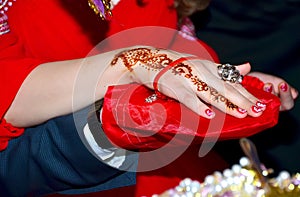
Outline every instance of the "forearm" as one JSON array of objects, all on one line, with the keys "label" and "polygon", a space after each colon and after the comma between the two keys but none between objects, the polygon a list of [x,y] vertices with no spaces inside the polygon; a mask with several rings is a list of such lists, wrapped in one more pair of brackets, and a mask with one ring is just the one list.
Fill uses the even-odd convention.
[{"label": "forearm", "polygon": [[[136,82],[141,83],[152,89],[154,80],[158,73],[177,59],[187,55],[169,50],[157,49],[149,47],[134,46],[129,48],[124,48],[110,52],[78,60],[48,63],[39,66],[29,75],[22,85],[12,105],[5,116],[6,120],[16,126],[25,127],[38,124],[54,117],[70,113],[89,105],[104,97],[108,86]],[[217,73],[217,66],[213,62],[200,59],[191,61],[184,58],[183,62],[173,65],[172,69],[167,69],[163,76],[160,80],[156,88],[163,94],[177,100],[198,114],[207,118],[214,118],[212,111],[203,101],[212,105],[227,113],[240,118],[246,117],[247,114],[255,117],[260,116],[265,108],[263,103],[248,92],[239,84],[231,83],[221,80]],[[257,103],[264,107],[256,107]]]},{"label": "forearm", "polygon": [[32,71],[22,84],[12,104],[5,115],[6,120],[15,126],[26,127],[41,123],[51,118],[70,113],[88,105],[103,97],[108,86],[118,83],[130,83],[129,78],[124,77],[128,71],[125,67],[118,66],[112,67],[110,64],[115,54],[125,49],[118,50],[82,59],[54,62],[42,64]]}]

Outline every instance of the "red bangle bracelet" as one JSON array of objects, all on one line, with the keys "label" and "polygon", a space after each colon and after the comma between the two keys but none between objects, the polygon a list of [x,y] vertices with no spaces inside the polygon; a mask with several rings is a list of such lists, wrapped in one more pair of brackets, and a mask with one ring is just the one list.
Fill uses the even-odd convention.
[{"label": "red bangle bracelet", "polygon": [[157,96],[157,97],[162,98],[166,98],[166,96],[162,95],[158,90],[158,82],[162,75],[166,73],[169,69],[187,60],[198,59],[200,58],[193,56],[191,57],[182,57],[172,62],[167,66],[160,71],[155,77],[153,83],[153,88]]}]

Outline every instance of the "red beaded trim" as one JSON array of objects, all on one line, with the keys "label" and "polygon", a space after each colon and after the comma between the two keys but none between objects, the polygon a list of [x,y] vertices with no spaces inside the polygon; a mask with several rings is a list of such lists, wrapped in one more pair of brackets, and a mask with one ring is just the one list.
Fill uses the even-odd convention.
[{"label": "red beaded trim", "polygon": [[12,1],[7,0],[3,0],[5,1],[1,3],[0,6],[0,11],[2,14],[8,10],[10,6],[11,7],[13,3],[14,2],[17,0],[10,0]]},{"label": "red beaded trim", "polygon": [[0,35],[2,35],[9,32],[10,31],[8,23],[8,19],[6,15],[5,14],[1,14],[0,12],[0,15],[2,15],[0,18]]}]

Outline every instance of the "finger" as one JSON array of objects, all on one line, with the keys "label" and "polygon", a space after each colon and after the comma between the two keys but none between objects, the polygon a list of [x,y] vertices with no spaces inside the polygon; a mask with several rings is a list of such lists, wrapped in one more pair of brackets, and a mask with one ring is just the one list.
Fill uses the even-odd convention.
[{"label": "finger", "polygon": [[196,96],[194,92],[190,91],[188,91],[185,89],[182,90],[177,92],[179,93],[175,94],[177,95],[177,98],[176,98],[179,102],[183,104],[190,109],[199,115],[205,118],[211,119],[215,117],[215,112],[209,107],[205,104]]},{"label": "finger", "polygon": [[241,75],[245,75],[249,73],[251,70],[251,66],[249,62],[239,65],[236,66],[236,69],[238,69]]},{"label": "finger", "polygon": [[[239,91],[233,88],[233,83],[226,82],[221,80],[217,73],[217,68],[214,63],[206,61],[196,61],[191,62],[193,63],[197,63],[197,65],[190,68],[182,67],[187,70],[181,73],[186,73],[189,75],[183,75],[190,83],[191,87],[196,94],[205,102],[211,104],[226,113],[228,113],[236,117],[245,117],[245,109],[248,113],[248,114],[254,117],[260,116],[263,110],[261,107],[256,105],[257,99],[245,90],[244,94],[248,97],[245,97],[242,93],[244,88],[239,84],[234,84],[239,86]],[[214,88],[216,89],[218,94],[214,96]],[[235,104],[235,108],[231,106]]]},{"label": "finger", "polygon": [[[240,118],[245,116],[244,111],[246,110],[249,115],[255,117],[260,116],[265,108],[265,105],[261,102],[254,96],[247,91],[242,85],[221,80],[219,76],[212,75],[214,71],[209,68],[209,71],[201,69],[203,70],[199,71],[198,78],[195,76],[193,82],[194,90],[198,95],[198,96],[206,102],[213,105],[219,109],[224,112]],[[237,106],[232,108],[232,104]],[[205,82],[201,80],[202,78]],[[195,69],[198,70],[198,67]]]},{"label": "finger", "polygon": [[266,92],[273,94],[277,96],[277,95],[275,91],[272,83],[265,83],[263,87],[263,90]]},{"label": "finger", "polygon": [[[246,105],[250,103],[246,101],[248,99],[252,104],[250,108],[256,104],[260,105],[258,107],[262,108],[264,111],[265,106],[262,101],[258,101],[260,100],[246,90],[243,86],[238,83],[232,83],[228,81],[225,82],[226,86],[229,91],[227,90],[230,94],[230,92],[234,94],[231,94],[225,95],[227,98],[235,103],[236,100],[238,102],[235,104],[243,104],[242,108],[248,108],[250,107]],[[241,74],[242,75],[249,73],[251,69],[251,66],[248,62],[237,66],[236,67],[237,69]],[[218,89],[219,92],[224,95],[224,92],[220,89]],[[243,95],[244,97],[244,99],[241,97],[238,95]],[[214,71],[210,69],[210,72],[217,72],[215,71]],[[251,111],[250,114],[254,115]],[[218,76],[217,76],[218,78],[220,77]],[[256,113],[255,116],[257,115]]]},{"label": "finger", "polygon": [[[226,113],[234,116],[238,118],[242,118],[249,114],[250,116],[257,117],[261,115],[264,109],[264,108],[257,106],[256,103],[251,102],[248,98],[244,97],[241,93],[233,88],[233,87],[226,83],[224,83],[222,88],[219,87],[220,91],[215,88],[209,86],[205,83],[201,82],[201,84],[194,84],[194,90],[201,99],[205,102],[210,104],[214,106],[220,110]],[[216,80],[213,87],[220,86]]]},{"label": "finger", "polygon": [[[247,91],[246,89],[239,84],[235,84],[227,82],[225,84],[225,93],[222,93],[226,98],[239,107],[238,109],[243,109],[247,111],[248,115],[255,117],[257,117],[261,115],[266,108],[266,104],[265,104]],[[220,92],[223,92],[221,88]]]},{"label": "finger", "polygon": [[219,94],[216,90],[207,86],[207,84],[199,80],[194,80],[198,82],[194,82],[191,86],[189,82],[186,86],[182,83],[178,83],[179,78],[176,83],[172,83],[172,80],[168,80],[170,86],[160,86],[160,91],[169,96],[177,100],[196,113],[201,116],[210,119],[215,116],[215,112],[209,107],[205,104],[207,103],[212,105],[218,109],[226,113],[234,116],[240,118],[247,116],[247,110],[240,108],[232,103],[227,99],[223,96]]},{"label": "finger", "polygon": [[211,119],[215,117],[215,112],[205,104],[193,93],[187,93],[187,94],[180,98],[179,97],[179,102],[183,103],[184,105],[199,115],[206,118]]},{"label": "finger", "polygon": [[286,82],[283,82],[279,84],[279,94],[281,102],[280,110],[283,111],[289,110],[293,108],[294,104],[294,100],[292,95],[291,90]]},{"label": "finger", "polygon": [[[239,71],[241,75],[245,75],[249,73],[251,70],[251,66],[249,62],[246,63],[238,65],[235,66],[238,71]],[[211,72],[215,72],[214,73],[217,77],[217,71],[214,71],[218,69],[210,69]],[[216,64],[216,62],[214,66],[211,66],[217,68],[217,66],[221,65],[220,64]]]},{"label": "finger", "polygon": [[[260,100],[252,94],[240,84],[238,84],[227,82],[227,86],[229,86],[226,88],[230,89],[228,91],[236,94],[240,94],[242,95],[252,103],[255,104]],[[234,95],[232,94],[228,94],[233,97],[228,97],[231,99],[235,100]],[[234,93],[237,92],[238,92],[238,93]]]},{"label": "finger", "polygon": [[239,118],[243,118],[247,116],[247,110],[243,108],[241,108],[233,103],[224,96],[220,94],[219,93],[217,90],[211,87],[210,88],[210,96],[209,101],[206,101],[220,110],[235,117]]},{"label": "finger", "polygon": [[[211,119],[215,116],[215,114],[206,104],[202,102],[199,98],[193,91],[189,83],[179,83],[179,81],[183,79],[181,78],[183,77],[176,76],[172,78],[166,76],[170,75],[170,73],[169,73],[165,75],[165,77],[160,81],[164,83],[159,83],[159,91],[165,95],[175,99],[176,100],[177,100],[188,108],[195,112],[197,114],[201,116],[206,118]],[[173,81],[174,78],[178,80]],[[186,79],[182,80],[186,81]]]}]

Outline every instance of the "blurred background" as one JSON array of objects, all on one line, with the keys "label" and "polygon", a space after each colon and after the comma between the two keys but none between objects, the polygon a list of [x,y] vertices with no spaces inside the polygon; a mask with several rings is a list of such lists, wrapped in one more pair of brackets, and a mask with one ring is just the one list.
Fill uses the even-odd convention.
[{"label": "blurred background", "polygon": [[[266,1],[260,0],[252,1],[246,0],[242,1],[238,0],[212,0],[209,8],[199,13],[193,15],[191,18],[196,27],[197,37],[213,47],[218,54],[221,62],[225,63],[238,64],[246,62],[250,62],[252,66],[252,70],[268,73],[278,76],[284,79],[291,85],[300,91],[300,11],[300,0],[270,0]],[[291,173],[300,172],[300,103],[298,98],[293,109],[287,112],[280,113],[278,125],[274,127],[249,138],[255,143],[261,160],[268,168],[272,168],[277,172],[283,170],[287,170]],[[229,163],[233,164],[238,163],[240,157],[244,155],[241,150],[238,140],[231,140],[222,142],[217,145],[217,150],[222,154]]]}]

